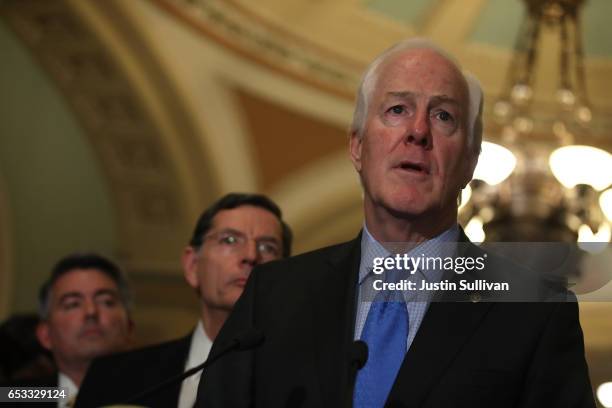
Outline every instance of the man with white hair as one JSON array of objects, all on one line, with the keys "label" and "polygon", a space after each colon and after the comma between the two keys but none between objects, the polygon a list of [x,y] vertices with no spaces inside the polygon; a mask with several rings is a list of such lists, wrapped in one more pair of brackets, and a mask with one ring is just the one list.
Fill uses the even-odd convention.
[{"label": "man with white hair", "polygon": [[[457,64],[443,51],[424,40],[408,40],[387,50],[370,65],[360,87],[350,137],[350,157],[363,185],[365,218],[362,232],[355,240],[254,269],[243,294],[214,344],[212,356],[251,327],[262,331],[266,339],[261,345],[225,355],[210,367],[199,387],[197,406],[206,407],[446,407],[594,407],[576,303],[485,302],[490,292],[468,287],[490,270],[510,281],[520,275],[524,287],[534,286],[539,294],[548,287],[535,278],[524,280],[527,272],[473,246],[457,224],[457,203],[461,190],[470,182],[477,162],[482,136],[482,93],[476,79],[462,73]],[[470,273],[412,264],[411,270],[402,259],[460,259],[483,263]],[[457,286],[460,280],[468,282],[467,290],[414,290],[416,284],[437,288]],[[388,243],[401,243],[401,251],[394,251]],[[383,265],[384,273],[375,270]]]}]

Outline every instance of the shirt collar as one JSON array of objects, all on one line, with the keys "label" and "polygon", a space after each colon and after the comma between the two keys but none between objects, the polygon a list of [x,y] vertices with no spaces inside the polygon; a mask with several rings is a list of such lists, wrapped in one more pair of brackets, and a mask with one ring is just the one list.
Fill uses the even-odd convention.
[{"label": "shirt collar", "polygon": [[[433,238],[420,244],[408,252],[409,255],[431,257],[442,257],[451,256],[456,252],[457,244],[460,235],[458,225],[454,224],[450,228]],[[378,257],[388,257],[390,254],[388,250],[370,234],[364,221],[361,243],[361,261],[359,273],[359,285],[363,282],[370,272],[375,258]],[[430,280],[440,280],[442,275],[442,271],[427,271],[426,277]]]},{"label": "shirt collar", "polygon": [[186,364],[185,370],[195,367],[205,361],[210,351],[212,344],[212,342],[205,332],[202,321],[199,320],[192,336],[189,354]]},{"label": "shirt collar", "polygon": [[75,384],[67,375],[60,371],[58,374],[58,388],[66,388],[67,391],[66,396],[68,397],[58,400],[58,407],[66,407],[69,402],[73,404],[75,399],[78,392],[78,388]]}]

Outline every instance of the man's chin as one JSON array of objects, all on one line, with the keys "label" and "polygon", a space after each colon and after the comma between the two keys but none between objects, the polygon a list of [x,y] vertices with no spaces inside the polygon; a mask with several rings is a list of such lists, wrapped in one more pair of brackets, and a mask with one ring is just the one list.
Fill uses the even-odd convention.
[{"label": "man's chin", "polygon": [[99,341],[97,342],[83,342],[78,346],[82,348],[82,354],[83,354],[91,358],[95,358],[101,356],[107,355],[123,351],[127,349],[125,345],[119,345],[114,343],[110,344],[106,341]]},{"label": "man's chin", "polygon": [[216,303],[215,308],[219,309],[224,311],[231,312],[235,304],[239,298],[242,293],[242,290],[240,290],[239,293],[226,294],[226,296],[224,296]]},{"label": "man's chin", "polygon": [[428,209],[425,203],[421,200],[416,199],[410,196],[396,196],[382,202],[382,207],[393,216],[397,218],[411,219],[420,217],[427,213]]}]

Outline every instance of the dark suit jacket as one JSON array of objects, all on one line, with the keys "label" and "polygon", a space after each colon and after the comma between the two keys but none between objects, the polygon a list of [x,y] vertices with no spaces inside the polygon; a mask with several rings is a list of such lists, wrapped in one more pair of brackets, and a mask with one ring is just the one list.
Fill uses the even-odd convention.
[{"label": "dark suit jacket", "polygon": [[[133,396],[156,385],[173,376],[183,372],[189,352],[191,340],[191,334],[180,339],[136,350],[111,355],[95,359],[89,369],[80,388],[75,406],[88,408],[120,403]],[[164,408],[177,406],[181,383],[175,385],[132,403],[132,404]]]},{"label": "dark suit jacket", "polygon": [[[350,401],[348,352],[353,341],[357,279],[360,260],[360,238],[350,242],[260,266],[253,270],[244,292],[217,338],[211,354],[249,327],[261,328],[265,336],[263,344],[255,349],[228,354],[211,366],[200,384],[196,406],[208,408],[249,407],[343,407]],[[463,302],[432,302],[402,365],[388,399],[388,407],[451,407],[594,408],[594,403],[584,355],[583,340],[576,303],[500,303],[467,301]],[[488,255],[487,269],[508,269],[504,260]],[[468,256],[482,256],[480,248],[470,244]]]}]

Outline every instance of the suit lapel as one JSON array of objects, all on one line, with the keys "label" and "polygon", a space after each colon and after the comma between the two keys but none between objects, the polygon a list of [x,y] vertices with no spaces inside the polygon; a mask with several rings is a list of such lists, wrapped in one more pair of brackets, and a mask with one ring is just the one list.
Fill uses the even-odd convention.
[{"label": "suit lapel", "polygon": [[[177,348],[177,354],[174,360],[176,364],[172,371],[176,370],[176,372],[180,373],[184,371],[189,355],[191,343],[194,331],[192,330],[191,334],[187,336],[182,339],[180,344]],[[178,404],[179,400],[179,396],[182,384],[182,381],[175,390],[174,390],[171,403],[174,404],[174,403]]]},{"label": "suit lapel", "polygon": [[356,286],[360,260],[360,251],[361,233],[356,239],[339,248],[329,256],[324,267],[323,275],[317,275],[318,279],[311,280],[310,291],[310,297],[313,301],[313,327],[312,334],[315,347],[315,363],[322,396],[322,406],[340,406],[346,397],[344,393],[346,386],[348,367],[348,350],[353,340],[355,313]]},{"label": "suit lapel", "polygon": [[458,303],[436,302],[431,304],[425,317],[400,369],[397,379],[392,389],[389,400],[401,400],[407,408],[421,406],[423,401],[439,381],[446,370],[474,332],[485,316],[492,304],[488,303]]},{"label": "suit lapel", "polygon": [[[176,346],[170,349],[162,362],[158,360],[157,364],[160,365],[159,370],[153,370],[158,373],[157,383],[160,383],[173,375],[177,375],[183,372],[188,358],[193,332],[192,330],[191,334],[177,340]],[[159,406],[174,406],[178,404],[182,381],[168,390],[155,394],[149,402],[159,404]],[[165,366],[161,367],[162,363]]]},{"label": "suit lapel", "polygon": [[[312,334],[315,347],[315,364],[323,398],[322,406],[339,406],[345,402],[348,376],[348,352],[353,341],[356,306],[356,290],[361,253],[360,252],[361,235],[356,239],[338,249],[328,257],[328,261],[319,279],[311,279],[309,288],[313,306],[313,326]],[[389,401],[396,400],[402,401],[405,407],[420,407],[446,370],[482,321],[493,304],[482,302],[470,302],[468,297],[461,298],[462,302],[446,300],[431,303],[410,349],[406,355],[390,394]],[[481,250],[471,244],[461,231],[460,256],[481,256]],[[475,278],[467,274],[459,275],[453,273],[452,280],[463,279],[472,280]]]}]

